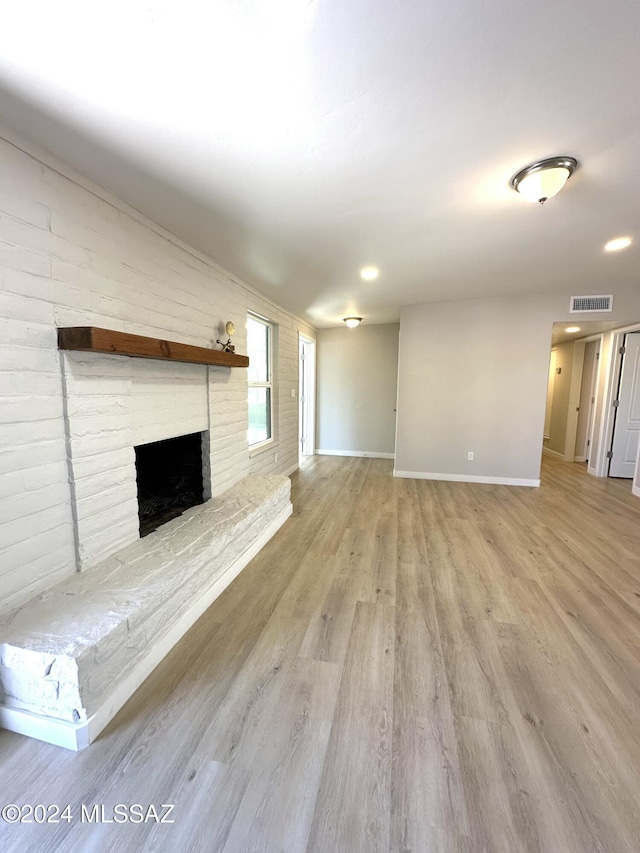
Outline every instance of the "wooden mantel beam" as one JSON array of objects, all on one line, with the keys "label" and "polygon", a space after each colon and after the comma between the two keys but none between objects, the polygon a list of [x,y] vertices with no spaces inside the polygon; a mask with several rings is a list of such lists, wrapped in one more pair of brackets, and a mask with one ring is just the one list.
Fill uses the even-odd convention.
[{"label": "wooden mantel beam", "polygon": [[149,337],[88,326],[86,327],[58,328],[58,347],[62,350],[96,352],[144,358],[167,360],[190,363],[234,367],[249,367],[248,356]]}]

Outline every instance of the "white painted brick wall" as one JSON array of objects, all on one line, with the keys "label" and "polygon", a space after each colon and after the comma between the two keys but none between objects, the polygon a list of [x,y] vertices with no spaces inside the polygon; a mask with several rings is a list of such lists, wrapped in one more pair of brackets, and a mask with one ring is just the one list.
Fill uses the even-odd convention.
[{"label": "white painted brick wall", "polygon": [[[85,562],[131,540],[133,443],[168,437],[179,424],[188,431],[212,430],[205,468],[211,471],[211,493],[219,494],[248,473],[286,473],[297,465],[297,400],[289,392],[298,386],[298,332],[313,336],[313,329],[256,293],[219,266],[71,170],[16,139],[12,131],[0,128],[0,612],[9,609],[75,571],[75,536],[82,541]],[[233,320],[239,333],[233,338],[239,352],[245,352],[247,310],[261,314],[278,325],[279,358],[275,373],[275,442],[251,457],[246,444],[247,407],[245,370],[170,364],[114,357],[58,354],[55,326],[94,325],[210,347],[223,332],[224,321]],[[63,363],[69,428],[69,466],[63,400]]]}]

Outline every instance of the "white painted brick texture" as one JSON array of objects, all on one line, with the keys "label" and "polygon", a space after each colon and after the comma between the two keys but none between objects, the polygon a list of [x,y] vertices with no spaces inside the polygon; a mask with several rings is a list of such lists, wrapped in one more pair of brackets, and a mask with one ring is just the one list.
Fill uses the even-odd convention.
[{"label": "white painted brick texture", "polygon": [[[248,473],[283,473],[297,463],[297,399],[289,395],[298,384],[298,331],[313,335],[313,330],[135,211],[55,161],[45,163],[3,139],[16,137],[0,127],[0,613],[10,609],[76,571],[76,536],[80,534],[85,564],[136,537],[129,515],[136,497],[131,487],[133,443],[169,437],[179,425],[189,432],[211,428],[206,469],[211,471],[211,492],[218,495]],[[275,373],[276,436],[273,445],[250,457],[246,441],[246,371],[173,364],[104,356],[60,355],[56,346],[56,326],[93,325],[212,347],[226,320],[235,322],[237,351],[245,352],[246,311],[261,313],[278,325],[279,355]]]}]

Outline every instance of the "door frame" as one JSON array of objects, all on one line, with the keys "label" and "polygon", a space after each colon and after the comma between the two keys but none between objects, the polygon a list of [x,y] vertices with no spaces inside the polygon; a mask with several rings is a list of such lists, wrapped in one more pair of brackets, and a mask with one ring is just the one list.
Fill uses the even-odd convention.
[{"label": "door frame", "polygon": [[[599,417],[599,431],[597,451],[593,466],[589,465],[588,471],[598,477],[607,477],[609,464],[607,453],[611,446],[613,435],[615,416],[615,409],[613,405],[617,391],[622,361],[620,351],[627,333],[640,331],[640,323],[614,330],[609,333],[608,364],[604,377],[604,389],[602,410]],[[639,453],[632,489],[633,493],[640,496],[640,491],[635,484],[640,484],[640,455]]]},{"label": "door frame", "polygon": [[557,350],[556,346],[552,346],[550,353],[548,374],[547,383],[547,394],[545,412],[545,419],[543,431],[543,450],[547,450],[545,442],[550,438],[550,428],[553,405],[553,394],[555,383],[555,372],[557,356]]},{"label": "door frame", "polygon": [[[299,331],[298,339],[299,384],[298,427],[298,456],[300,460],[304,457],[315,455],[315,409],[316,387],[316,341]],[[306,439],[303,446],[302,439],[303,435]],[[303,388],[306,392],[303,398]]]},{"label": "door frame", "polygon": [[[603,333],[598,333],[575,341],[573,351],[567,417],[563,448],[563,452],[550,450],[544,446],[543,452],[567,462],[575,462],[575,452],[579,413],[579,404],[584,378],[583,374],[584,370],[585,347],[588,342],[600,341],[600,358],[603,350]],[[597,359],[592,378],[592,394],[596,399],[591,412],[591,419],[587,432],[587,438],[590,450],[594,447],[594,433],[596,421],[595,411],[598,403],[598,391],[600,371],[599,366],[601,360]],[[553,365],[553,354],[557,347],[552,347],[550,362],[549,387],[552,379],[551,369]]]}]

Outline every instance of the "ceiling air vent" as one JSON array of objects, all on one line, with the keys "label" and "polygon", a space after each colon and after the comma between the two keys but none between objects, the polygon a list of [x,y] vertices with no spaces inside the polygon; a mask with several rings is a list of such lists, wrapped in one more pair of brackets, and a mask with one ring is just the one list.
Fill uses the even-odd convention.
[{"label": "ceiling air vent", "polygon": [[613,305],[613,295],[590,295],[588,296],[571,296],[569,313],[606,312],[611,312]]}]

